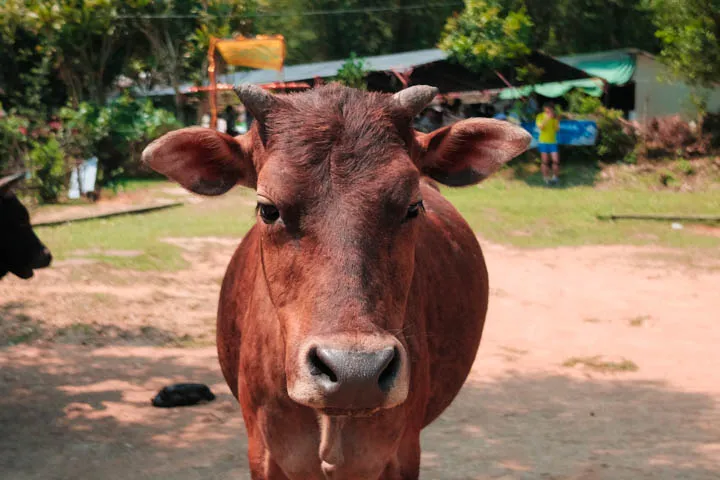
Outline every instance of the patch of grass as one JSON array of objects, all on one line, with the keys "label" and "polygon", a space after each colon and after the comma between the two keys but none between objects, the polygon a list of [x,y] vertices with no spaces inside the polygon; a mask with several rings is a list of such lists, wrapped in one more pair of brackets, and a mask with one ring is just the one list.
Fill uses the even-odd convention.
[{"label": "patch of grass", "polygon": [[477,186],[456,189],[444,188],[443,192],[457,207],[474,230],[484,237],[494,242],[530,248],[606,244],[655,245],[665,247],[698,247],[720,258],[720,238],[700,235],[688,229],[672,230],[669,223],[646,221],[623,221],[611,222],[598,220],[595,215],[612,213],[687,214],[717,214],[720,210],[720,195],[715,191],[691,192],[653,191],[643,188],[600,189],[589,186],[579,186],[568,188],[552,188],[536,187],[519,180],[503,178],[492,178]]},{"label": "patch of grass", "polygon": [[177,338],[166,343],[164,346],[168,347],[185,348],[198,348],[211,346],[215,346],[215,339],[208,337],[193,337],[187,334],[186,334],[181,337]]},{"label": "patch of grass", "polygon": [[168,179],[158,175],[157,177],[139,178],[120,178],[118,181],[119,189],[120,191],[129,192],[162,186],[163,184],[168,185]]},{"label": "patch of grass", "polygon": [[646,315],[642,315],[633,318],[628,321],[629,326],[634,327],[639,327],[643,326],[645,322],[647,322],[650,318],[650,316]]},{"label": "patch of grass", "polygon": [[586,369],[601,373],[609,373],[634,372],[638,370],[638,366],[632,361],[625,359],[618,361],[611,361],[603,360],[601,356],[593,356],[589,357],[572,357],[563,362],[562,366],[572,368],[579,365]]},{"label": "patch of grass", "polygon": [[11,335],[7,338],[6,343],[9,346],[21,344],[30,342],[40,336],[40,330],[35,327],[29,326],[22,328],[22,332]]},{"label": "patch of grass", "polygon": [[162,241],[165,237],[192,237],[215,236],[240,238],[254,222],[255,193],[247,189],[238,188],[226,195],[195,204],[141,215],[130,215],[73,224],[36,228],[38,235],[50,247],[54,257],[60,260],[72,257],[72,252],[78,250],[139,250],[143,254],[132,257],[93,254],[86,257],[98,260],[103,264],[118,268],[127,268],[141,271],[146,270],[176,271],[187,267],[180,248]]},{"label": "patch of grass", "polygon": [[685,175],[688,176],[692,175],[696,172],[695,168],[689,160],[683,158],[678,160],[676,164],[678,169]]},{"label": "patch of grass", "polygon": [[[717,214],[720,210],[720,195],[711,189],[697,192],[654,191],[644,184],[633,187],[594,188],[593,184],[600,173],[596,166],[589,167],[567,166],[562,188],[545,188],[526,176],[537,174],[525,172],[518,176],[508,167],[503,173],[476,186],[454,189],[444,187],[443,192],[457,207],[474,230],[492,242],[528,248],[606,244],[650,245],[698,250],[705,260],[720,259],[720,237],[701,234],[690,229],[672,230],[669,223],[646,221],[599,221],[596,214],[633,213]],[[175,271],[188,267],[180,248],[161,241],[167,237],[193,237],[214,236],[240,238],[254,222],[255,193],[249,189],[237,188],[230,193],[195,204],[141,215],[130,215],[37,229],[39,235],[59,260],[71,258],[74,250],[136,250],[144,253],[133,257],[92,254],[87,258],[97,259],[103,265],[121,269]]]},{"label": "patch of grass", "polygon": [[78,322],[65,327],[63,327],[57,330],[57,334],[60,336],[66,336],[70,335],[77,336],[89,336],[93,335],[96,331],[96,327],[92,325],[84,323]]}]

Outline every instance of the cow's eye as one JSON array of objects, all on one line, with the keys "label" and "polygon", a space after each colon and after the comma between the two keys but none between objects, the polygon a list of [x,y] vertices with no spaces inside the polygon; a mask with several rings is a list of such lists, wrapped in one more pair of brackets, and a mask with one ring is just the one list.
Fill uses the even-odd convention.
[{"label": "cow's eye", "polygon": [[263,222],[267,224],[271,224],[277,221],[280,217],[280,213],[278,209],[273,204],[258,203],[257,207]]},{"label": "cow's eye", "polygon": [[422,200],[420,201],[410,205],[407,212],[406,216],[406,220],[412,219],[417,217],[421,211],[424,211],[424,205]]}]

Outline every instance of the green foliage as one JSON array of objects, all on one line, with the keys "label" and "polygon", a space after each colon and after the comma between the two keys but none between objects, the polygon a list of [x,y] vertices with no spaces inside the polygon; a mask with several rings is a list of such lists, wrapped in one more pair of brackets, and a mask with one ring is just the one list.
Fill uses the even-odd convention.
[{"label": "green foliage", "polygon": [[99,113],[97,108],[86,102],[82,102],[77,108],[67,107],[63,107],[59,112],[59,116],[62,122],[62,126],[59,136],[61,142],[64,150],[68,156],[77,160],[82,160],[95,155],[98,143],[102,138],[108,134],[108,125],[99,123],[98,120]]},{"label": "green foliage", "polygon": [[528,14],[534,25],[531,48],[542,50],[553,55],[576,53],[583,53],[628,47],[633,47],[653,52],[657,51],[657,40],[654,36],[655,29],[652,20],[652,16],[642,1],[634,0],[552,0],[503,0],[511,8],[526,7]]},{"label": "green foliage", "polygon": [[[283,34],[287,41],[288,64],[348,58],[351,52],[355,52],[360,56],[374,55],[429,48],[434,48],[447,18],[460,8],[456,4],[434,0],[398,0],[391,2],[383,0],[277,0],[262,0],[257,2],[258,13],[285,12],[289,14],[280,16],[261,16],[253,19],[253,33],[272,33]],[[351,13],[332,15],[292,15],[291,12],[323,11],[321,10],[350,10]],[[417,8],[401,8],[410,6]]]},{"label": "green foliage", "polygon": [[53,136],[50,137],[41,141],[34,142],[32,149],[29,154],[31,168],[34,172],[33,184],[37,188],[38,196],[38,200],[44,203],[55,203],[65,188],[68,170],[65,159],[65,156],[59,141]]},{"label": "green foliage", "polygon": [[339,70],[336,80],[346,86],[362,90],[367,90],[366,75],[366,62],[364,59],[360,58],[353,52]]},{"label": "green foliage", "polygon": [[127,3],[123,0],[62,0],[42,1],[29,1],[32,6],[32,13],[37,16],[37,32],[40,39],[40,48],[50,56],[56,65],[58,76],[65,86],[72,103],[76,104],[83,100],[91,100],[100,104],[104,103],[108,91],[117,77],[123,70],[133,52],[132,48],[135,44],[133,36],[134,31],[122,16],[128,12]]},{"label": "green foliage", "polygon": [[[0,175],[7,172],[19,170],[23,164],[23,159],[26,153],[28,140],[23,131],[27,129],[28,125],[28,121],[21,117],[11,114],[5,113],[0,115]],[[0,112],[3,112],[2,106],[0,103]]]},{"label": "green foliage", "polygon": [[[150,100],[137,101],[127,93],[110,102],[106,107],[100,108],[86,102],[79,104],[77,108],[65,107],[60,110],[62,128],[52,140],[58,142],[65,157],[74,164],[93,156],[99,157],[99,181],[103,186],[116,187],[117,179],[127,171],[138,168],[140,152],[152,140],[171,130],[181,126],[172,113],[155,107]],[[45,176],[52,174],[48,171],[38,172],[38,180],[45,183]]]},{"label": "green foliage", "polygon": [[529,47],[533,24],[524,7],[514,10],[505,10],[499,0],[465,0],[466,8],[462,13],[449,18],[439,45],[454,60],[475,72],[482,73],[489,69],[499,69],[531,52]]},{"label": "green foliage", "polygon": [[79,143],[90,147],[85,152],[85,157],[95,155],[99,158],[101,184],[112,185],[116,178],[126,173],[127,169],[137,168],[141,151],[150,141],[167,132],[182,126],[173,114],[165,110],[155,108],[150,100],[139,101],[126,93],[108,103],[106,107],[99,109],[81,105],[76,114],[78,136],[86,136]]},{"label": "green foliage", "polygon": [[694,175],[696,171],[695,168],[691,162],[684,158],[682,158],[677,161],[677,167],[684,175],[689,176]]},{"label": "green foliage", "polygon": [[720,0],[646,0],[652,10],[657,28],[656,35],[662,43],[661,57],[675,75],[694,85],[712,87],[720,76],[720,13]]},{"label": "green foliage", "polygon": [[600,107],[594,113],[591,117],[595,119],[597,123],[599,135],[597,146],[597,153],[601,160],[606,161],[618,161],[622,160],[633,152],[637,143],[637,138],[634,130],[625,124],[622,115],[622,111]]},{"label": "green foliage", "polygon": [[638,142],[635,130],[624,121],[622,111],[610,109],[603,106],[600,99],[586,94],[579,90],[572,90],[565,97],[568,103],[567,111],[575,117],[586,118],[596,120],[599,134],[596,149],[597,156],[604,161],[618,161],[622,160],[628,163],[635,163],[637,160],[635,148]]},{"label": "green foliage", "polygon": [[575,114],[578,116],[588,116],[598,111],[602,106],[602,102],[600,98],[594,97],[586,94],[580,90],[574,89],[567,93],[565,97],[568,103],[567,109],[569,113]]}]

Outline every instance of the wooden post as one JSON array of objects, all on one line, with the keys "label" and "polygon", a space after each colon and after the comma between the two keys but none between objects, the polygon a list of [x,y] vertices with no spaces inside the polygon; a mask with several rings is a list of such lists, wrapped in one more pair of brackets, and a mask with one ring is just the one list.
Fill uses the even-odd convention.
[{"label": "wooden post", "polygon": [[210,128],[217,129],[217,84],[216,75],[215,52],[217,39],[211,36],[208,54],[208,70],[210,85],[209,98],[210,112],[211,116],[210,121]]}]

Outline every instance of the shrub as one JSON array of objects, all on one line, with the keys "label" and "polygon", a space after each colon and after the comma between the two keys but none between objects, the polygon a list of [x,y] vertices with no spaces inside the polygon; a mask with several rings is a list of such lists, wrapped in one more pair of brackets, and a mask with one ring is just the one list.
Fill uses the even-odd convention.
[{"label": "shrub", "polygon": [[[7,172],[20,170],[23,166],[23,162],[28,146],[28,140],[25,133],[28,127],[28,123],[26,119],[12,114],[5,114],[0,116],[0,174]],[[0,104],[0,112],[3,108]]]},{"label": "shrub", "polygon": [[622,111],[604,107],[600,99],[586,94],[580,90],[572,90],[565,97],[568,104],[567,111],[575,118],[588,118],[596,121],[598,129],[598,139],[595,147],[597,156],[604,162],[626,160],[632,163],[636,162],[635,149],[637,142],[637,137],[635,129],[630,123],[623,119]]},{"label": "shrub", "polygon": [[102,169],[101,184],[112,186],[118,177],[129,171],[136,173],[140,164],[140,155],[144,147],[151,141],[166,132],[182,126],[171,112],[156,108],[150,100],[138,101],[126,93],[112,102],[100,112],[98,119],[98,125],[106,133],[98,143],[97,153]]},{"label": "shrub", "polygon": [[338,71],[336,81],[346,86],[362,90],[366,90],[367,88],[366,75],[367,77],[366,62],[364,59],[360,58],[352,51],[349,57]]},{"label": "shrub", "polygon": [[705,153],[709,146],[709,139],[698,129],[693,127],[678,115],[653,119],[639,128],[639,132],[648,156],[653,157],[681,156]]},{"label": "shrub", "polygon": [[173,114],[165,110],[155,108],[151,101],[138,101],[125,93],[102,108],[83,102],[76,108],[67,107],[60,110],[62,126],[59,136],[62,148],[70,159],[79,161],[95,156],[99,159],[98,184],[105,186],[114,187],[118,178],[129,170],[138,169],[141,151],[150,141],[168,131],[181,126]]},{"label": "shrub", "polygon": [[622,160],[633,152],[637,143],[637,136],[634,128],[622,118],[622,111],[600,107],[590,116],[597,121],[598,131],[597,154],[604,161],[617,161]]},{"label": "shrub", "polygon": [[696,171],[694,166],[685,158],[678,159],[677,166],[678,168],[684,175],[689,176],[693,175]]},{"label": "shrub", "polygon": [[55,136],[51,136],[48,138],[40,141],[34,142],[31,150],[29,156],[31,168],[34,172],[33,181],[33,186],[36,187],[39,201],[43,203],[52,203],[57,202],[58,198],[65,188],[68,170],[65,159],[64,153],[59,142]]},{"label": "shrub", "polygon": [[568,103],[567,108],[568,112],[576,115],[577,116],[588,116],[593,114],[603,107],[601,99],[599,98],[588,95],[577,89],[572,89],[565,97]]}]

